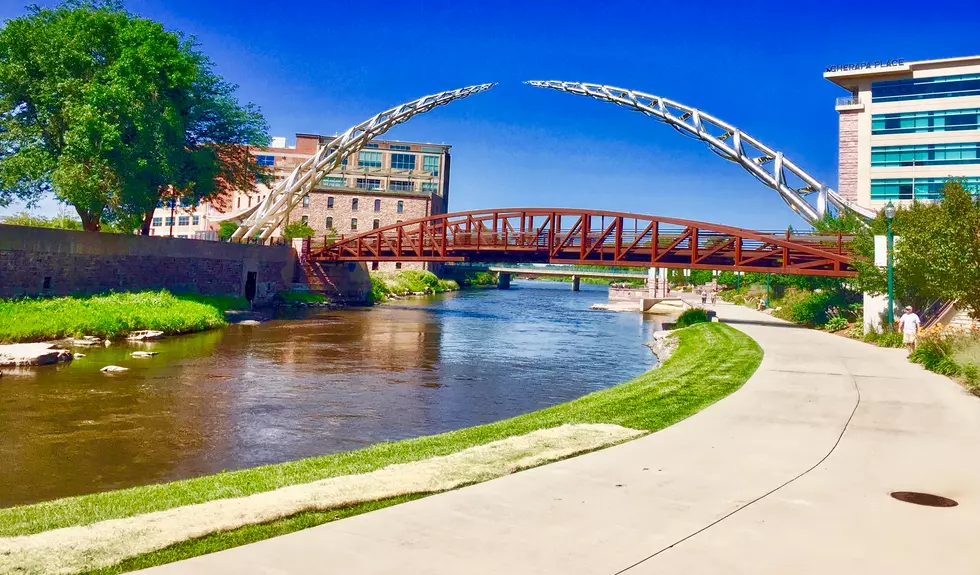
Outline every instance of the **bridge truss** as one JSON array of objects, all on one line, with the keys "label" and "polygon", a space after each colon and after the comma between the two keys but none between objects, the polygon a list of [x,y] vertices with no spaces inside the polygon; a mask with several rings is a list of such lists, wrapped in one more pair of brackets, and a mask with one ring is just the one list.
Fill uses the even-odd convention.
[{"label": "bridge truss", "polygon": [[339,167],[343,159],[358,151],[374,138],[384,133],[392,127],[429,110],[492,88],[496,84],[481,84],[425,96],[414,101],[391,108],[349,129],[327,145],[321,145],[315,154],[298,166],[267,195],[264,201],[252,208],[223,219],[241,224],[232,237],[232,241],[240,241],[246,238],[257,238],[263,242],[268,239],[302,200],[322,179],[325,175]]},{"label": "bridge truss", "polygon": [[[716,154],[739,165],[777,193],[793,210],[811,224],[823,218],[830,204],[840,211],[853,213],[865,218],[875,218],[875,212],[848,200],[810,175],[782,154],[730,124],[695,108],[658,96],[617,87],[585,83],[554,81],[529,81],[530,85],[594,98],[623,106],[668,124],[682,133],[702,140]],[[812,205],[807,198],[816,195],[816,206]]]},{"label": "bridge truss", "polygon": [[389,261],[509,263],[520,262],[699,269],[841,277],[855,277],[849,236],[791,232],[768,233],[703,222],[611,211],[566,209],[519,208],[488,211],[459,212],[426,217],[366,232],[313,246],[306,256],[311,260],[323,262],[374,262]]}]

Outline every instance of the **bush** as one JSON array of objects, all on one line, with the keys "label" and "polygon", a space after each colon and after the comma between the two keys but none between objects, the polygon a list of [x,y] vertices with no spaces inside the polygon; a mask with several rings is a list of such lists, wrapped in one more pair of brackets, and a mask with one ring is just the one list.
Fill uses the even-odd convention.
[{"label": "bush", "polygon": [[699,323],[710,322],[706,310],[699,308],[692,308],[686,310],[679,315],[675,324],[678,329]]},{"label": "bush", "polygon": [[980,368],[974,364],[967,364],[962,367],[961,372],[967,384],[975,393],[980,392]]},{"label": "bush", "polygon": [[369,303],[374,304],[384,302],[390,293],[384,280],[376,276],[371,276],[372,289],[370,294]]},{"label": "bush", "polygon": [[833,332],[840,331],[848,327],[848,323],[846,319],[842,316],[835,316],[828,320],[825,326],[826,330]]},{"label": "bush", "polygon": [[296,238],[305,238],[312,237],[316,232],[305,222],[299,221],[286,224],[283,229],[282,235],[285,240],[290,241]]}]

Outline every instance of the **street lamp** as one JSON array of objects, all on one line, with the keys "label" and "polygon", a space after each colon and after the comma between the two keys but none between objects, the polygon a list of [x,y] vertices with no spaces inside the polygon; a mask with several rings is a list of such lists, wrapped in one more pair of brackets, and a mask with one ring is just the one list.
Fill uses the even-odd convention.
[{"label": "street lamp", "polygon": [[891,332],[894,328],[894,279],[893,242],[892,221],[896,214],[896,209],[890,200],[884,208],[887,229],[886,233],[887,243],[886,249],[887,253],[887,273],[888,307],[887,314],[888,322],[888,331]]}]

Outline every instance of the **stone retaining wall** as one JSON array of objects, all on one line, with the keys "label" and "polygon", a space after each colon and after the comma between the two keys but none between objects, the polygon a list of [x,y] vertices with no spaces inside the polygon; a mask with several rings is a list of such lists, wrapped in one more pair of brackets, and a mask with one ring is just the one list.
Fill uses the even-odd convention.
[{"label": "stone retaining wall", "polygon": [[277,291],[287,289],[292,278],[295,258],[292,247],[248,245],[174,238],[83,232],[5,225],[0,225],[0,297],[82,294],[157,289],[213,295],[244,295],[249,272],[255,273],[256,285],[255,301],[260,303],[271,299]]}]

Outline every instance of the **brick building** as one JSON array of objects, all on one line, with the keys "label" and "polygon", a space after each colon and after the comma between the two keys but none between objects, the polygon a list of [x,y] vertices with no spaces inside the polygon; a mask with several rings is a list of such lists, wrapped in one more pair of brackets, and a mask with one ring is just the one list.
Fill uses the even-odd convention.
[{"label": "brick building", "polygon": [[[290,221],[303,220],[317,232],[312,244],[317,245],[329,234],[344,236],[448,211],[450,172],[450,146],[398,141],[376,141],[366,145],[361,151],[347,159],[338,169],[326,176],[290,215]],[[272,147],[252,149],[259,165],[274,168],[274,185],[287,177],[295,167],[314,154],[320,145],[328,145],[336,137],[297,133],[295,146],[287,148],[285,138],[274,138]],[[267,186],[260,186],[256,191],[235,193],[230,207],[234,211],[244,210],[263,200],[270,190]],[[375,269],[402,269],[401,265],[392,261],[371,265]],[[405,263],[404,268],[423,268],[422,264]]]}]

